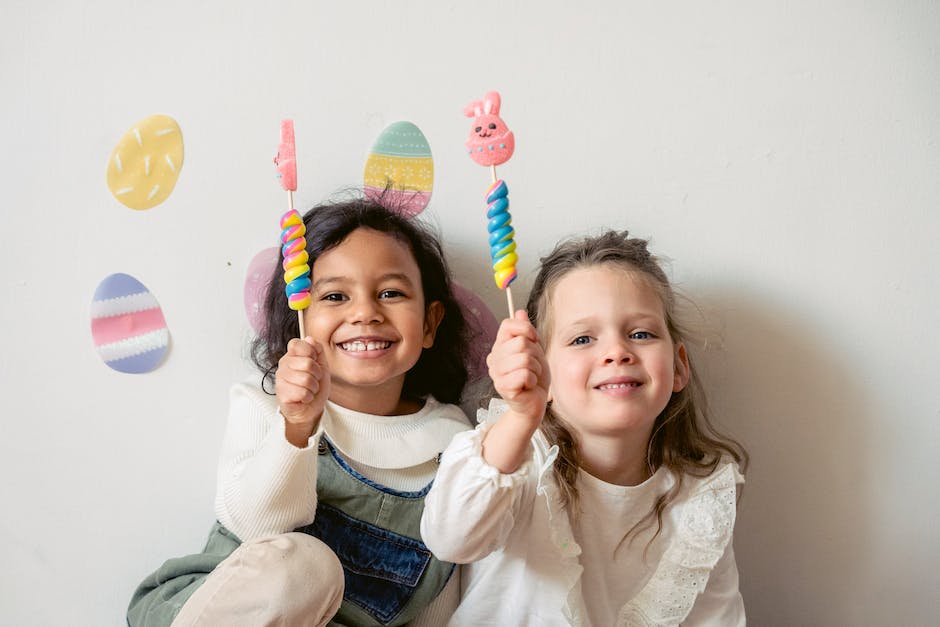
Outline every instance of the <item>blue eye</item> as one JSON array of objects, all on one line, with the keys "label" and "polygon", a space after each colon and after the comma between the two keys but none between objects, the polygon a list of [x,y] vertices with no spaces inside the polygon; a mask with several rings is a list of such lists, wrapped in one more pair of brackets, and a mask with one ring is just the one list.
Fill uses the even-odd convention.
[{"label": "blue eye", "polygon": [[570,345],[584,345],[588,344],[592,341],[590,337],[585,335],[574,338]]},{"label": "blue eye", "polygon": [[650,332],[646,331],[637,331],[630,334],[630,339],[643,340],[654,339],[655,335]]}]

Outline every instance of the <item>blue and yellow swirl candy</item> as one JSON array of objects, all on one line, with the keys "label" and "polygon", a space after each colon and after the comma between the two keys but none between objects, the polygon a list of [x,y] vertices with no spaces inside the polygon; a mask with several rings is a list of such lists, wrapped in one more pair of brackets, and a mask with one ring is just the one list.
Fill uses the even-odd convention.
[{"label": "blue and yellow swirl candy", "polygon": [[495,283],[501,289],[507,289],[517,276],[516,264],[518,260],[514,238],[515,232],[511,223],[511,216],[508,210],[508,188],[502,179],[494,182],[487,191],[486,198],[490,252],[493,265]]}]

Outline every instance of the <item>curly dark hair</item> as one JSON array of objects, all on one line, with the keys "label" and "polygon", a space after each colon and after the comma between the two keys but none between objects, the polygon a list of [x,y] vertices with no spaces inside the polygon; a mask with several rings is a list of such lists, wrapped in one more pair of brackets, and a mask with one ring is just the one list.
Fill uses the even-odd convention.
[{"label": "curly dark hair", "polygon": [[[404,398],[419,399],[430,394],[443,403],[458,403],[468,377],[469,332],[467,322],[454,294],[452,277],[437,235],[421,221],[407,216],[397,210],[390,194],[327,202],[313,207],[304,214],[306,248],[312,266],[321,254],[339,245],[355,230],[365,228],[387,234],[403,243],[412,253],[420,271],[425,307],[436,301],[443,305],[444,315],[431,348],[424,349],[418,361],[406,375],[402,392]],[[270,279],[262,305],[265,324],[251,344],[251,360],[263,373],[262,388],[272,394],[274,376],[279,360],[286,352],[288,342],[299,335],[298,315],[288,305],[285,295],[282,269],[279,263]]]}]

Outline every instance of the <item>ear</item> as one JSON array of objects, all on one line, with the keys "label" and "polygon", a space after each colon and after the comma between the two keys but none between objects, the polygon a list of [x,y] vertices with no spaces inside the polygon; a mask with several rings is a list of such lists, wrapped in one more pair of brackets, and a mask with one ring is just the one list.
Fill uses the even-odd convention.
[{"label": "ear", "polygon": [[498,115],[501,103],[501,99],[498,92],[487,92],[484,97],[484,113],[489,114]]},{"label": "ear", "polygon": [[684,344],[679,344],[676,350],[674,369],[674,375],[673,392],[679,392],[685,388],[690,378],[690,366],[686,349]]},{"label": "ear", "polygon": [[444,305],[439,301],[434,301],[429,304],[425,315],[423,348],[430,348],[433,346],[437,330],[444,317],[445,311]]},{"label": "ear", "polygon": [[467,117],[480,117],[483,113],[481,101],[474,101],[466,106],[464,110],[464,115]]}]

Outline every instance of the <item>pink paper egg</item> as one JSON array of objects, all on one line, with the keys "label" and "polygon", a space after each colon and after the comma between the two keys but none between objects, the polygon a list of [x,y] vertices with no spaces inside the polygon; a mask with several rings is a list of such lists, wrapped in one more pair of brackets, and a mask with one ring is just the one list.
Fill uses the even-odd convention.
[{"label": "pink paper egg", "polygon": [[467,363],[471,381],[485,375],[488,371],[486,364],[486,358],[495,340],[499,325],[498,321],[486,304],[472,291],[454,282],[455,296],[462,310],[470,328],[471,337],[470,342],[470,355]]},{"label": "pink paper egg", "polygon": [[117,273],[104,278],[96,289],[91,306],[91,333],[98,354],[109,367],[120,372],[138,374],[150,372],[160,364],[168,350],[169,333],[162,310],[154,295],[137,279],[127,274]]},{"label": "pink paper egg", "polygon": [[251,326],[256,333],[261,333],[264,326],[264,321],[262,309],[267,287],[275,270],[278,265],[280,252],[279,247],[271,247],[263,250],[256,254],[250,262],[247,268],[244,286],[244,304],[246,315]]}]

